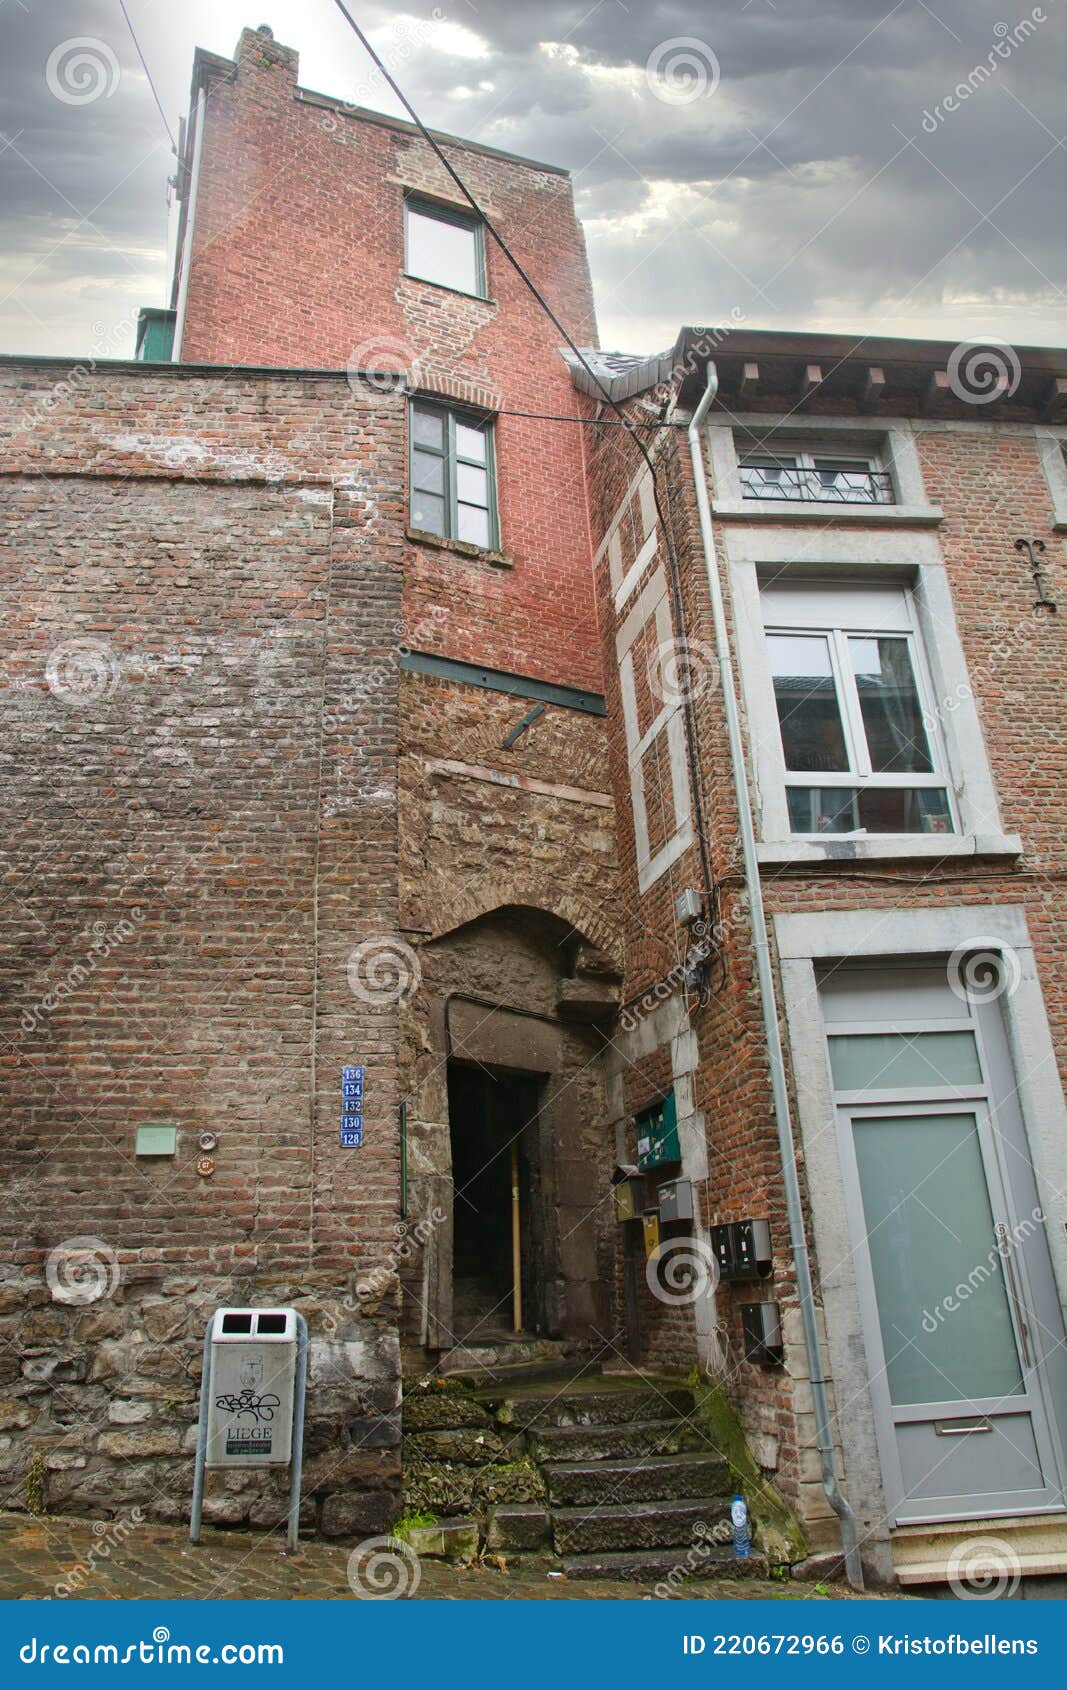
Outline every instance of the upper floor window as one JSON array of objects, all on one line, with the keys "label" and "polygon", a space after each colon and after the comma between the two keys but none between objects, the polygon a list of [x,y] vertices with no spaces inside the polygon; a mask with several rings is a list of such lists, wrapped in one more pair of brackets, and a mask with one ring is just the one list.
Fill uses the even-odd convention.
[{"label": "upper floor window", "polygon": [[485,266],[483,228],[477,217],[430,202],[409,198],[405,202],[405,269],[408,275],[472,295],[485,297]]},{"label": "upper floor window", "polygon": [[498,543],[492,423],[484,418],[448,407],[413,400],[410,409],[410,525],[438,536],[464,541],[484,549],[495,549]]},{"label": "upper floor window", "polygon": [[891,504],[896,502],[892,476],[875,454],[816,450],[739,450],[739,469],[743,499],[751,499],[843,504]]},{"label": "upper floor window", "polygon": [[956,830],[943,755],[934,730],[922,650],[914,622],[910,594],[899,588],[827,584],[770,586],[762,594],[765,635],[781,740],[790,831],[795,835],[949,833]]}]

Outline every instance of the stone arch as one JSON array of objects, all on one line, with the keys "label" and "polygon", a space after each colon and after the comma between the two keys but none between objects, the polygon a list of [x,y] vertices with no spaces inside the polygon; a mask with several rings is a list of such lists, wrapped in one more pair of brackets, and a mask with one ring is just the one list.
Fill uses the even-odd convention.
[{"label": "stone arch", "polygon": [[459,928],[508,908],[521,908],[536,914],[550,914],[573,928],[579,937],[596,947],[621,971],[622,958],[619,935],[605,918],[589,901],[568,891],[552,889],[544,884],[502,879],[481,881],[472,888],[458,889],[445,901],[433,930],[427,937],[427,942],[436,942]]}]

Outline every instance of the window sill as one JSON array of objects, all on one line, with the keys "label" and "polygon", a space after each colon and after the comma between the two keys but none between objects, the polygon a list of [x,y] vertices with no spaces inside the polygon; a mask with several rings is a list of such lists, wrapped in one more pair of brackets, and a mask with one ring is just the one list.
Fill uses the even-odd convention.
[{"label": "window sill", "polygon": [[1051,526],[1054,532],[1063,533],[1067,532],[1067,508],[1063,507],[1057,507],[1054,511],[1051,520]]},{"label": "window sill", "polygon": [[414,544],[446,551],[462,557],[483,562],[498,568],[514,568],[514,560],[511,555],[498,550],[482,548],[472,543],[440,536],[432,532],[408,527],[405,531],[405,537]]},{"label": "window sill", "polygon": [[486,294],[475,293],[408,272],[405,269],[402,273],[405,279],[459,297],[495,307],[497,302]]},{"label": "window sill", "polygon": [[823,526],[838,524],[871,526],[914,527],[935,526],[943,520],[943,510],[937,505],[886,505],[872,504],[856,505],[780,500],[712,501],[712,514],[723,519],[766,522],[780,521],[818,523]]},{"label": "window sill", "polygon": [[790,865],[875,862],[892,860],[990,857],[1018,858],[1024,849],[1018,835],[989,834],[964,835],[920,835],[874,836],[820,840],[796,838],[757,844],[757,859],[761,867],[778,867]]}]

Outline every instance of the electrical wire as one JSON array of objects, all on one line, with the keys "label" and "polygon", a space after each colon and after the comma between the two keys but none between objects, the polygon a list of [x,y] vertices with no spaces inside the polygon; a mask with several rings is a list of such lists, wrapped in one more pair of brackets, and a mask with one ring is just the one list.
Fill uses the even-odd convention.
[{"label": "electrical wire", "polygon": [[[366,35],[341,0],[333,1],[387,84],[466,201],[595,386],[635,442],[650,473],[654,503],[668,558],[672,603],[676,612],[683,611],[679,568],[671,525],[667,522],[660,496],[655,463],[636,426],[626,415],[467,186]],[[687,726],[686,749],[694,812],[694,822],[709,913],[714,912],[715,886],[704,819],[703,782],[696,714],[688,689],[684,689],[682,703]],[[675,622],[684,638],[684,616]]]},{"label": "electrical wire", "polygon": [[178,151],[175,139],[136,34],[124,0],[119,0],[119,4],[157,107],[170,141],[172,153],[177,157]]}]

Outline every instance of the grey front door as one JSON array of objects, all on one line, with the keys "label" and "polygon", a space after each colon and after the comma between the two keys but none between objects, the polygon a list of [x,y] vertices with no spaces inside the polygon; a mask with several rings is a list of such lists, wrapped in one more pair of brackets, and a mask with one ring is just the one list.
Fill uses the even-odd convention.
[{"label": "grey front door", "polygon": [[1063,1384],[1063,1327],[998,1002],[975,1003],[945,968],[913,966],[829,970],[820,986],[854,1261],[887,1500],[897,1524],[1051,1510],[1063,1507],[1062,1450],[1053,1407]]}]

